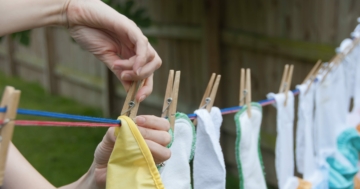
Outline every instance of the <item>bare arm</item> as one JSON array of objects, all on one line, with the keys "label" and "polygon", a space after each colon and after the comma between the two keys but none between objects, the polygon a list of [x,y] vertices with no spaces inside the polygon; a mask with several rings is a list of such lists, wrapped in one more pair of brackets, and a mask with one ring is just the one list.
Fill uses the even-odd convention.
[{"label": "bare arm", "polygon": [[53,0],[49,1],[43,0],[10,0],[12,1],[4,0],[0,0],[0,36],[16,32],[30,29],[40,27],[51,25],[66,25],[66,15],[65,13],[68,2],[67,0]]},{"label": "bare arm", "polygon": [[[21,188],[32,189],[54,189],[56,188],[43,177],[23,156],[11,142],[9,149],[6,165],[4,185],[4,189],[17,189]],[[106,189],[106,182],[107,164],[113,149],[115,143],[114,128],[109,128],[103,139],[96,148],[94,155],[94,160],[88,171],[78,180],[66,186],[60,187],[60,189]],[[156,163],[163,162],[170,158],[171,151],[165,146],[171,141],[171,137],[168,133],[170,126],[169,122],[163,118],[152,116],[138,116],[135,120],[140,132],[144,138],[153,156]]]},{"label": "bare arm", "polygon": [[109,67],[122,83],[127,90],[132,82],[132,81],[146,79],[147,81],[137,94],[136,99],[141,102],[152,92],[153,84],[153,72],[161,66],[161,59],[136,24],[101,1],[99,0],[0,0],[0,36],[24,30],[45,26],[53,25],[64,26],[68,28],[72,37],[85,49],[90,52]]},{"label": "bare arm", "polygon": [[12,143],[10,143],[6,164],[5,172],[4,187],[6,189],[16,189],[20,188],[37,189],[51,189],[56,188],[48,182],[22,155]]}]

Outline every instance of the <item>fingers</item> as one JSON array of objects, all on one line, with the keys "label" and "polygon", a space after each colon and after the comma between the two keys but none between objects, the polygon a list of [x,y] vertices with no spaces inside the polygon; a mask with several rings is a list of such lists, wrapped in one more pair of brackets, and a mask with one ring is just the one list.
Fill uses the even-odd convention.
[{"label": "fingers", "polygon": [[138,91],[136,95],[136,100],[139,102],[141,102],[152,93],[153,87],[153,75],[150,76],[150,77],[145,80],[144,84]]},{"label": "fingers", "polygon": [[154,73],[157,69],[159,69],[162,63],[162,61],[160,57],[159,57],[157,53],[156,53],[153,60],[148,63],[144,66],[143,66],[141,70],[138,74],[137,76],[140,78],[145,78],[149,76]]},{"label": "fingers", "polygon": [[167,132],[170,128],[170,124],[169,123],[166,119],[154,116],[146,115],[142,115],[144,116],[138,116],[135,118],[135,122],[138,126],[138,128],[140,132],[144,138],[151,152],[156,163],[160,163],[165,161],[170,158],[171,152],[166,146],[171,142],[171,137],[169,133]]},{"label": "fingers", "polygon": [[[122,59],[113,63],[117,70],[118,69],[129,70],[133,70],[133,67],[135,63],[137,57],[135,56],[135,52],[131,49],[125,45],[122,45],[120,49],[121,49],[121,51],[120,55]],[[153,60],[157,54],[156,52],[150,44],[149,42],[148,44],[148,50],[146,56],[146,64],[147,64]],[[115,35],[114,38],[116,37]],[[134,73],[136,73],[135,71]]]},{"label": "fingers", "polygon": [[138,75],[140,75],[142,68],[147,62],[148,41],[148,39],[144,36],[137,36],[136,43],[136,58],[133,69],[137,74]]},{"label": "fingers", "polygon": [[156,164],[158,164],[165,161],[169,159],[171,155],[171,153],[170,149],[167,148],[158,144],[157,143],[150,140],[145,140],[151,152],[153,157]]},{"label": "fingers", "polygon": [[116,137],[114,136],[114,132],[115,128],[111,127],[112,128],[109,128],[103,139],[98,145],[95,151],[94,156],[94,160],[97,166],[97,168],[104,168],[106,167],[111,154],[115,143]]},{"label": "fingers", "polygon": [[149,140],[154,142],[162,146],[166,147],[171,141],[171,137],[169,133],[165,131],[162,131],[150,129],[144,128],[139,126],[138,128],[140,132],[145,140]]},{"label": "fingers", "polygon": [[170,125],[169,121],[163,118],[158,117],[150,115],[140,115],[142,116],[137,116],[135,119],[135,123],[140,127],[157,130],[162,131],[167,131],[170,129]]},{"label": "fingers", "polygon": [[114,62],[114,69],[120,69],[125,71],[121,74],[121,79],[127,81],[132,80],[132,81],[136,80],[140,80],[146,78],[147,78],[151,75],[161,66],[162,62],[161,58],[159,56],[150,44],[148,44],[148,49],[149,47],[148,53],[146,56],[146,62],[140,69],[140,71],[135,71],[136,63],[139,57],[135,56],[125,60],[118,60]]}]

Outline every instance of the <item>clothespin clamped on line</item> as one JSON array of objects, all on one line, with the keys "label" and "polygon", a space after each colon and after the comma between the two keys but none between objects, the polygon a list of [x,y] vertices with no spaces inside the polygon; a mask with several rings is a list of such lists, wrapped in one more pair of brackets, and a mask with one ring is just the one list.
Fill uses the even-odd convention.
[{"label": "clothespin clamped on line", "polygon": [[170,70],[168,79],[166,91],[164,100],[163,109],[161,117],[168,117],[170,124],[171,129],[174,131],[175,117],[177,105],[178,98],[178,94],[180,81],[180,76],[181,72],[176,70],[175,79],[174,81],[174,70]]},{"label": "clothespin clamped on line", "polygon": [[314,78],[315,80],[314,75],[316,78],[316,73],[317,75],[319,68],[320,70],[321,62],[323,61],[319,60],[318,60],[314,66],[305,78],[303,82],[301,83],[303,84],[310,79],[311,79],[311,83],[313,80]]},{"label": "clothespin clamped on line", "polygon": [[247,112],[250,119],[251,117],[251,73],[250,69],[247,69],[246,72],[246,76],[245,73],[245,69],[242,68],[241,70],[240,83],[240,89],[239,102],[239,106],[243,106],[246,102],[247,108]]},{"label": "clothespin clamped on line", "polygon": [[[134,81],[131,85],[125,100],[122,111],[121,110],[121,115],[125,115],[133,119],[136,117],[140,102],[137,102],[135,98],[137,90],[136,91],[139,81]],[[141,88],[144,84],[145,80],[141,80],[143,81],[140,81],[140,84],[138,88]]]},{"label": "clothespin clamped on line", "polygon": [[320,69],[322,64],[320,63],[322,63],[321,60],[318,60],[317,62],[311,70],[303,82],[303,84],[308,80],[310,79],[310,82],[308,86],[307,87],[307,91],[306,89],[305,93],[306,95],[309,90],[312,84],[316,78],[317,75]]},{"label": "clothespin clamped on line", "polygon": [[2,185],[3,186],[4,177],[6,160],[9,146],[10,143],[13,135],[14,126],[15,126],[14,120],[16,119],[17,111],[18,106],[21,92],[19,90],[15,90],[13,87],[7,86],[4,91],[0,105],[0,107],[6,107],[6,112],[4,113],[0,113],[0,122],[1,120],[0,127],[0,189]]},{"label": "clothespin clamped on line", "polygon": [[[221,78],[221,75],[217,75],[214,73],[213,73],[208,84],[201,102],[199,108],[200,109],[207,109],[208,112],[210,112],[216,97],[216,95]],[[193,124],[197,126],[197,122],[195,118]],[[215,80],[215,76],[216,76],[216,80]],[[214,79],[215,81],[214,83]]]},{"label": "clothespin clamped on line", "polygon": [[[327,76],[333,68],[337,66],[342,61],[344,57],[352,51],[360,42],[360,38],[356,38],[353,43],[353,44],[347,47],[344,51],[337,54],[329,61],[328,69],[327,69],[325,74],[322,79],[321,82],[322,83],[324,82]],[[333,63],[331,66],[330,63]]]},{"label": "clothespin clamped on line", "polygon": [[285,93],[285,100],[284,105],[285,107],[287,103],[288,93],[288,92],[290,88],[293,72],[294,66],[292,65],[288,66],[290,65],[286,64],[285,67],[282,77],[281,84],[279,89],[279,93]]}]

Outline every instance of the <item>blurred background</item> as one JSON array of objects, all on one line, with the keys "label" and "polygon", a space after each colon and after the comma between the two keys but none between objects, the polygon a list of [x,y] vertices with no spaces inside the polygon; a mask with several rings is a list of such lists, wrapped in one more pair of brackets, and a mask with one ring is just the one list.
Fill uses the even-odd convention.
[{"label": "blurred background", "polygon": [[[163,65],[154,75],[154,92],[140,106],[139,114],[152,114],[160,116],[169,69],[182,70],[178,107],[178,111],[191,114],[199,105],[211,73],[217,73],[222,75],[220,86],[216,99],[215,105],[221,108],[239,105],[239,86],[240,68],[252,68],[252,100],[256,101],[265,99],[268,92],[277,92],[285,63],[295,65],[291,89],[301,82],[318,59],[328,61],[335,53],[335,49],[343,39],[348,37],[357,24],[356,18],[360,16],[360,1],[350,0],[197,0],[169,1],[165,0],[106,0],[105,2],[137,23],[163,60]],[[2,90],[5,85],[12,85],[23,91],[19,107],[77,114],[116,118],[122,107],[126,93],[120,83],[107,68],[90,54],[81,49],[70,37],[65,28],[47,27],[18,33],[3,37],[0,43],[0,86]],[[79,178],[90,166],[95,148],[106,130],[94,128],[60,128],[16,127],[14,137],[14,143],[32,164],[48,179],[57,186],[71,182]],[[268,106],[263,108],[263,121],[261,133],[261,145],[267,181],[269,186],[276,187],[276,180],[274,164],[274,150],[276,138],[276,112],[273,107]],[[221,142],[226,161],[228,176],[227,188],[236,188],[238,183],[235,155],[235,124],[232,115],[225,115],[222,129]]]}]

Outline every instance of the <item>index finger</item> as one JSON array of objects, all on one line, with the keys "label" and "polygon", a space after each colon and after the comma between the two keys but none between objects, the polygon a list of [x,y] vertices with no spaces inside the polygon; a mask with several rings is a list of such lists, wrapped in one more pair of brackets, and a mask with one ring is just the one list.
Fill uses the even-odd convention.
[{"label": "index finger", "polygon": [[138,76],[139,75],[142,67],[146,64],[147,60],[148,43],[148,39],[144,36],[138,36],[136,40],[136,45],[135,43],[136,49],[136,57],[135,62],[133,68],[134,72],[136,72]]},{"label": "index finger", "polygon": [[157,130],[167,131],[170,129],[170,125],[169,121],[164,118],[148,115],[140,115],[142,116],[137,116],[135,119],[135,123],[139,126],[146,128]]}]

